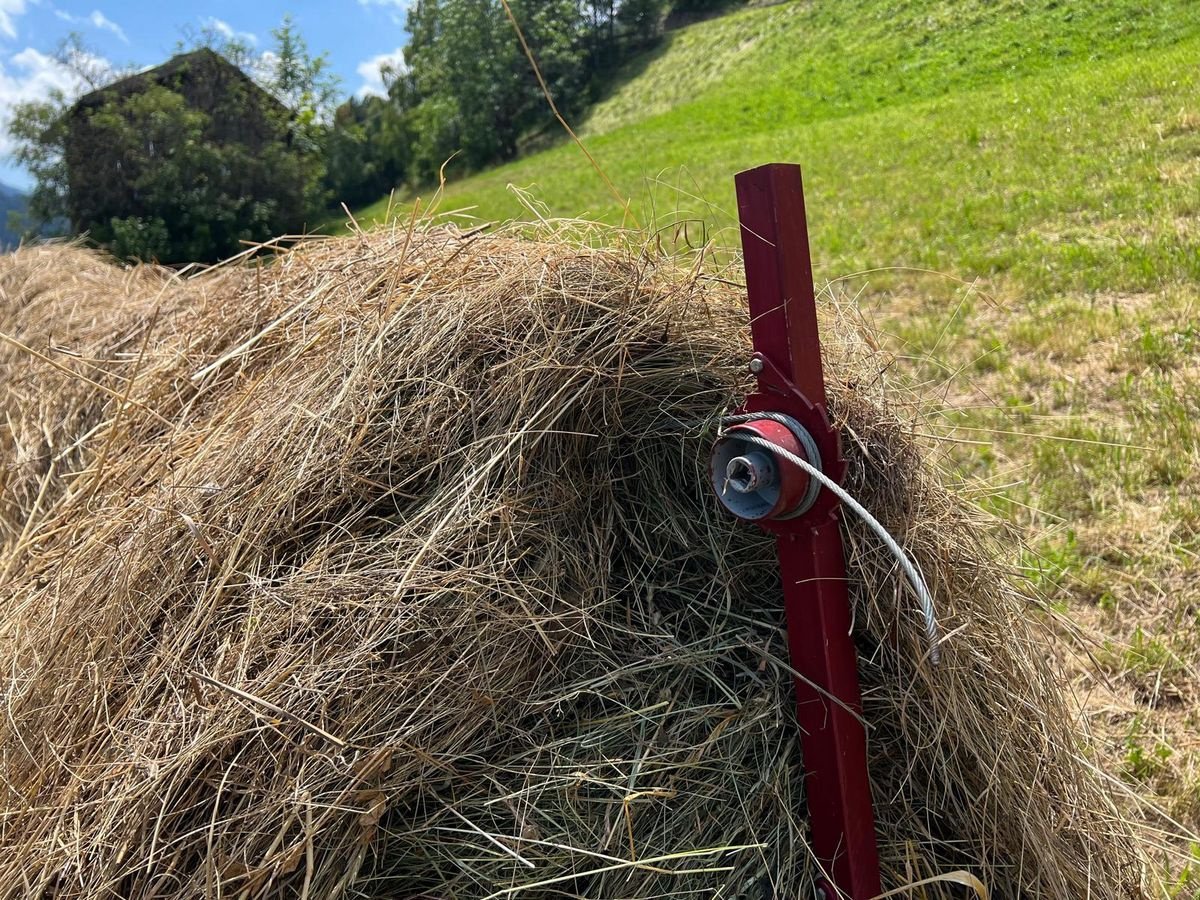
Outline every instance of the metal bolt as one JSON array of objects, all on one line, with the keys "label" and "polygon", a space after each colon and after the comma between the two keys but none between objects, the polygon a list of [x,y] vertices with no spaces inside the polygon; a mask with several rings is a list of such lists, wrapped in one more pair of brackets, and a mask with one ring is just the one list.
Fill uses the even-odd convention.
[{"label": "metal bolt", "polygon": [[758,482],[757,473],[751,462],[743,457],[732,459],[727,468],[727,479],[730,487],[740,493],[748,493],[754,490]]},{"label": "metal bolt", "polygon": [[750,360],[748,368],[751,373],[758,374],[764,370],[764,363],[761,358],[755,357]]}]

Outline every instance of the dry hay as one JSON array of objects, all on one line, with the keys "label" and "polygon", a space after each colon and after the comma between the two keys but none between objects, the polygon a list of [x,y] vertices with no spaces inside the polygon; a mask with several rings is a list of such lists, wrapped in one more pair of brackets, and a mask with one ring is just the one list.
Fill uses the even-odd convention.
[{"label": "dry hay", "polygon": [[[565,237],[540,242],[435,228],[313,242],[275,259],[181,279],[149,268],[123,270],[77,248],[26,249],[0,262],[0,528],[0,644],[7,667],[0,705],[0,891],[10,897],[805,897],[811,884],[799,754],[771,541],[720,514],[703,477],[716,418],[745,390],[747,337],[739,291],[629,250],[594,250]],[[983,524],[945,490],[882,392],[881,363],[840,315],[826,324],[832,409],[847,434],[848,486],[914,554],[932,584],[948,635],[938,670],[925,663],[920,615],[877,540],[855,521],[845,523],[885,880],[892,887],[949,869],[970,868],[1000,897],[1137,898],[1146,890],[1135,840],[1091,767],[1035,624],[1035,604],[1016,591]],[[961,896],[963,888],[933,887],[926,896]]]}]

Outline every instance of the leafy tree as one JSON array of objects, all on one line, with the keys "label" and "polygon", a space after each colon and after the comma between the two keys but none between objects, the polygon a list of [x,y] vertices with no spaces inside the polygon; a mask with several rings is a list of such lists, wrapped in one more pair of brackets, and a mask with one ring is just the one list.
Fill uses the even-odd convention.
[{"label": "leafy tree", "polygon": [[[404,86],[416,142],[411,154],[414,180],[432,179],[444,161],[457,152],[467,167],[475,168],[516,155],[520,136],[546,121],[546,103],[536,78],[499,0],[419,0],[409,11],[408,26],[411,38],[404,54],[408,68]],[[587,98],[586,50],[581,39],[579,9],[574,0],[509,0],[552,94],[566,113],[575,112]]]},{"label": "leafy tree", "polygon": [[650,46],[659,39],[666,10],[665,0],[623,0],[616,12],[617,32],[620,36],[622,54],[626,55],[632,51],[640,50]]},{"label": "leafy tree", "polygon": [[329,195],[325,187],[327,142],[332,130],[331,126],[339,88],[339,78],[331,72],[327,54],[311,55],[306,42],[295,26],[290,16],[285,16],[280,27],[271,31],[275,40],[273,65],[269,63],[263,85],[292,113],[291,134],[293,145],[303,165],[306,206],[315,217],[328,205]]},{"label": "leafy tree", "polygon": [[274,39],[273,59],[261,69],[260,83],[307,125],[311,123],[328,124],[336,105],[340,80],[331,71],[327,53],[311,56],[306,42],[288,14],[279,27],[270,31]]},{"label": "leafy tree", "polygon": [[[187,103],[180,82],[153,83],[107,92],[79,106],[61,92],[46,102],[23,104],[16,109],[9,130],[16,143],[15,157],[36,179],[29,212],[35,223],[68,221],[120,256],[158,259],[167,262],[216,259],[238,251],[243,243],[298,230],[321,214],[325,198],[325,141],[330,130],[336,85],[324,56],[313,58],[288,18],[275,32],[275,54],[255,57],[247,45],[210,32],[192,36],[195,44],[213,43],[252,73],[269,93],[292,106],[274,104],[240,78],[221,78],[204,110]],[[76,68],[81,89],[112,78],[84,68],[92,58],[77,42],[59,57]],[[101,178],[88,176],[89,167],[71,159],[72,147],[81,146],[104,163],[89,170],[105,172]],[[202,54],[186,64],[205,65]]]},{"label": "leafy tree", "polygon": [[[456,167],[474,169],[515,156],[524,144],[557,131],[542,89],[500,0],[417,0],[408,11],[405,71],[390,79],[387,102],[379,111],[380,131],[360,148],[364,159],[375,163],[374,171],[401,164],[409,182],[431,182],[450,158]],[[559,111],[568,117],[580,114],[624,57],[651,44],[660,34],[666,0],[508,0]],[[345,141],[351,140],[358,125],[337,124],[348,131]],[[346,164],[340,155],[330,166]]]},{"label": "leafy tree", "polygon": [[12,158],[34,177],[34,186],[29,196],[25,221],[10,223],[10,227],[29,234],[41,229],[57,229],[66,219],[68,195],[67,173],[63,150],[66,134],[65,110],[67,105],[64,94],[56,89],[47,101],[21,103],[14,107],[9,133],[16,145]]},{"label": "leafy tree", "polygon": [[394,115],[388,99],[375,96],[352,98],[338,108],[326,145],[327,187],[335,202],[357,205],[373,201],[403,182],[408,165],[408,152],[412,144],[411,134],[396,132],[406,124],[402,118]]},{"label": "leafy tree", "polygon": [[[66,114],[72,98],[56,87],[45,101],[29,101],[15,105],[8,130],[16,145],[12,155],[15,162],[28,170],[35,180],[24,221],[9,223],[14,229],[30,235],[41,232],[60,233],[67,222],[68,208],[67,172],[63,152],[66,136]],[[73,32],[57,48],[52,57],[74,78],[79,90],[92,89],[123,74],[104,63],[84,45],[79,34]]]}]

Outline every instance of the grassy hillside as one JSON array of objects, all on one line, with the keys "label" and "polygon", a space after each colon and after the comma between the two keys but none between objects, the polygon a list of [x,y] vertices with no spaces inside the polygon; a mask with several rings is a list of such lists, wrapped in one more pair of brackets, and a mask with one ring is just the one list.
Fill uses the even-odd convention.
[{"label": "grassy hillside", "polygon": [[[702,23],[673,35],[662,49],[631,67],[628,80],[582,124],[588,146],[644,223],[692,216],[717,229],[731,224],[732,172],[766,160],[791,159],[805,164],[817,256],[835,273],[886,264],[934,265],[983,274],[1022,266],[1030,275],[1062,251],[1074,265],[1073,250],[1046,248],[1045,231],[1060,235],[1075,213],[1094,208],[1115,219],[1179,200],[1190,188],[1183,180],[1161,183],[1158,170],[1185,168],[1196,138],[1177,116],[1195,95],[1200,6],[1183,0],[1150,5],[1124,0],[1104,4],[861,0],[850,4],[793,2]],[[553,214],[620,220],[620,207],[576,148],[567,145],[451,184],[445,207],[469,207],[484,220],[527,215],[509,185],[526,189]],[[1148,247],[1104,272],[1075,270],[1069,277],[1111,286],[1114,267],[1125,281],[1141,282],[1167,257],[1187,266],[1175,235],[1155,233]],[[1146,153],[1146,142],[1164,136],[1181,138]]]},{"label": "grassy hillside", "polygon": [[[1200,304],[1200,6],[1189,1],[1076,3],[1063,0],[860,0],[848,3],[798,0],[691,26],[635,66],[581,127],[587,145],[625,196],[637,221],[691,239],[732,243],[733,172],[771,160],[803,163],[817,271],[882,327],[903,371],[925,399],[925,429],[935,449],[978,490],[980,502],[1015,524],[1032,549],[1024,562],[1063,614],[1057,651],[1068,665],[1100,761],[1110,776],[1162,812],[1143,806],[1146,821],[1163,832],[1163,878],[1176,897],[1194,897],[1200,889],[1200,841],[1179,834],[1200,830]],[[622,209],[575,147],[567,145],[448,185],[441,209],[464,209],[483,220],[530,216],[513,185],[545,214],[623,220]]]}]

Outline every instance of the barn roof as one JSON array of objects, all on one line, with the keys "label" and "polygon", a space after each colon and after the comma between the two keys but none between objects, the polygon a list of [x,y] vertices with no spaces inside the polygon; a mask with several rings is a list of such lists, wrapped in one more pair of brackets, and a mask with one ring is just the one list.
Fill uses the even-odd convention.
[{"label": "barn roof", "polygon": [[125,77],[80,97],[71,109],[71,115],[97,108],[115,99],[127,97],[145,90],[153,85],[177,84],[180,80],[212,78],[228,78],[240,82],[260,95],[260,100],[268,107],[272,106],[283,112],[287,110],[277,99],[259,85],[238,67],[210,48],[206,47],[177,55],[160,65]]}]

